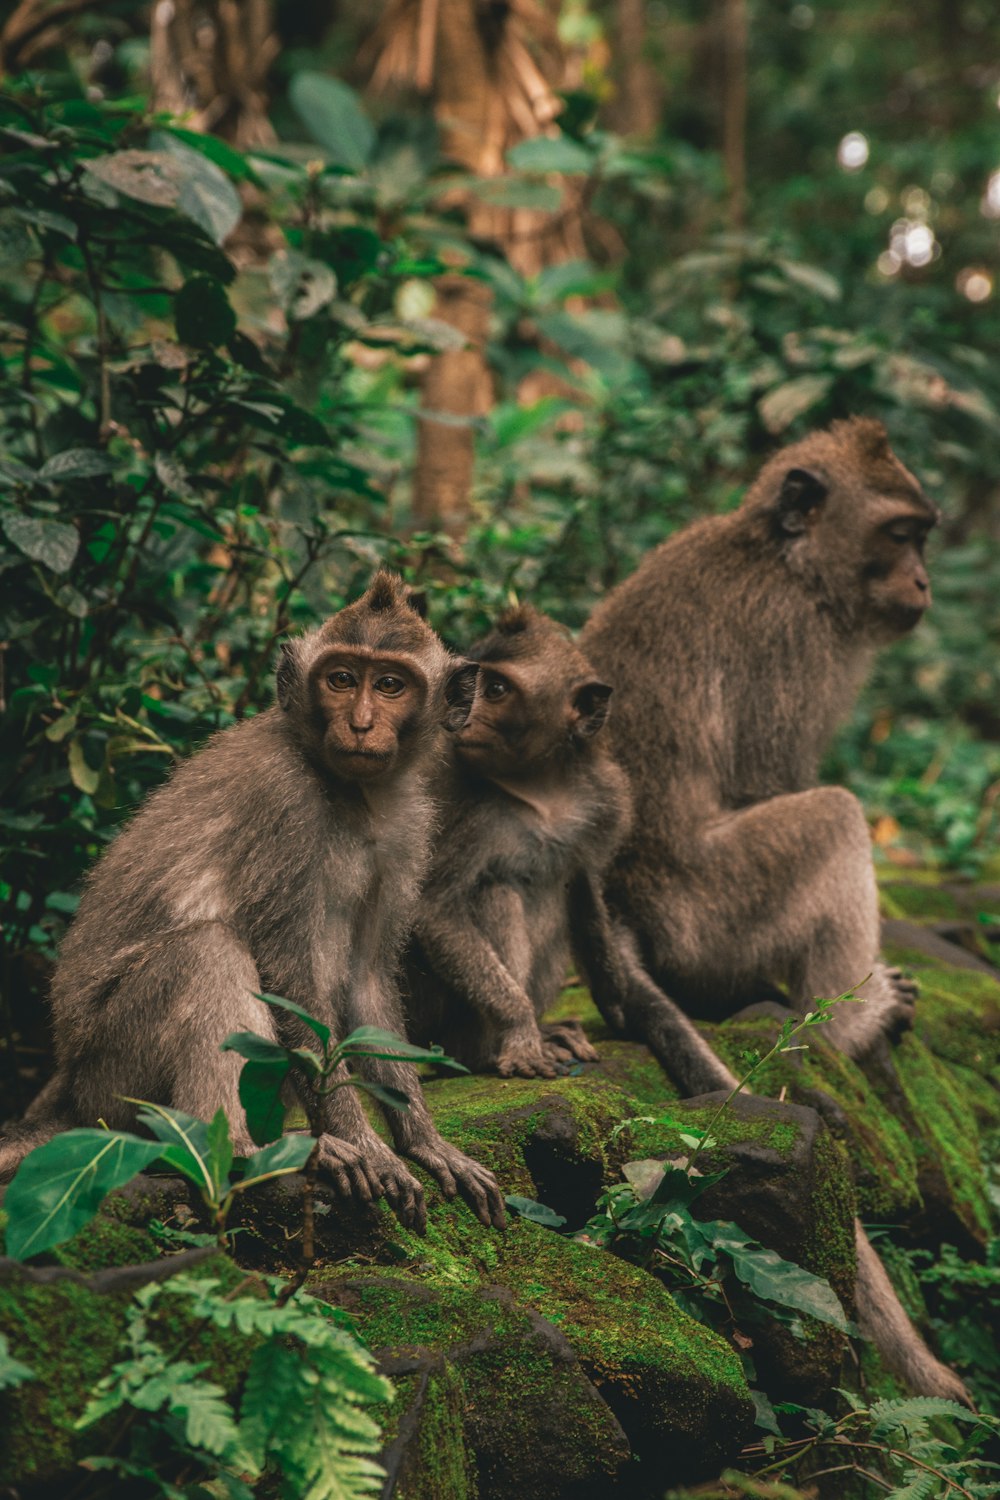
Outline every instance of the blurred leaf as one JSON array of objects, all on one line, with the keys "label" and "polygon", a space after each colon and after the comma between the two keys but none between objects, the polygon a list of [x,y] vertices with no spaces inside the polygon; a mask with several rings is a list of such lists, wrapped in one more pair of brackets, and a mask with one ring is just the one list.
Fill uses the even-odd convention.
[{"label": "blurred leaf", "polygon": [[551,137],[536,136],[525,139],[507,151],[507,163],[516,170],[529,172],[570,174],[589,173],[592,167],[594,158],[587,148],[566,136]]},{"label": "blurred leaf", "polygon": [[317,143],[322,146],[332,161],[359,173],[364,170],[375,144],[376,133],[355,92],[338,79],[317,72],[303,71],[294,76],[289,87],[289,99],[300,119]]},{"label": "blurred leaf", "polygon": [[223,287],[216,281],[206,276],[196,275],[186,282],[174,300],[174,314],[178,340],[195,348],[209,348],[224,344],[236,330],[236,318]]},{"label": "blurred leaf", "polygon": [[2,518],[3,529],[9,540],[25,555],[59,573],[66,572],[71,566],[78,552],[79,536],[73,525],[45,517],[15,512],[6,512]]},{"label": "blurred leaf", "polygon": [[828,375],[810,374],[797,377],[784,383],[772,390],[757,403],[762,421],[769,432],[777,434],[783,431],[802,415],[825,398],[832,386],[832,377]]}]

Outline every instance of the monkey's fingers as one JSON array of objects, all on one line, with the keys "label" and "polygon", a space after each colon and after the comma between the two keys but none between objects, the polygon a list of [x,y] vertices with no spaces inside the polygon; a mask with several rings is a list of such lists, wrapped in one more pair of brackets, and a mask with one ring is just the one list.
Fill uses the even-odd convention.
[{"label": "monkey's fingers", "polygon": [[402,1226],[422,1235],[426,1228],[426,1205],[422,1185],[400,1166],[386,1171],[383,1175],[382,1186],[387,1202]]},{"label": "monkey's fingers", "polygon": [[541,1049],[530,1051],[526,1049],[522,1051],[509,1050],[501,1054],[497,1062],[497,1070],[502,1077],[516,1076],[526,1078],[540,1077],[550,1079],[558,1076],[558,1069],[545,1055]]},{"label": "monkey's fingers", "polygon": [[545,1049],[555,1048],[572,1058],[582,1061],[599,1061],[599,1055],[586,1036],[580,1023],[572,1021],[551,1024],[542,1028]]},{"label": "monkey's fingers", "polygon": [[381,1196],[382,1188],[378,1175],[366,1160],[363,1152],[349,1143],[337,1137],[325,1133],[318,1143],[318,1168],[342,1196],[366,1205]]},{"label": "monkey's fingers", "polygon": [[913,978],[904,974],[902,970],[896,967],[889,967],[886,971],[887,976],[896,992],[904,1002],[914,1003],[920,995],[919,983]]}]

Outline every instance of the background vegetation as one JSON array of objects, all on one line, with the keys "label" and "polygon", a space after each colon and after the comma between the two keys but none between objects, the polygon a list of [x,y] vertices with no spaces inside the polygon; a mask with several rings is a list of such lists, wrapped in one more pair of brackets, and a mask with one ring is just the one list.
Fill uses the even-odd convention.
[{"label": "background vegetation", "polygon": [[0,748],[5,1069],[17,1110],[46,1064],[40,992],[85,869],[121,819],[205,734],[268,702],[273,648],[282,633],[341,605],[384,557],[429,589],[434,623],[467,641],[510,596],[528,598],[574,625],[645,550],[694,515],[730,506],[772,445],[852,411],[876,414],[947,514],[933,553],[936,609],[914,639],[886,656],[829,766],[863,796],[886,854],[977,872],[995,847],[1000,766],[1000,508],[997,221],[1000,216],[1000,23],[982,5],[794,4],[566,0],[562,7],[392,0],[379,11],[355,2],[158,5],[23,2],[1,6],[0,335],[3,736]]}]

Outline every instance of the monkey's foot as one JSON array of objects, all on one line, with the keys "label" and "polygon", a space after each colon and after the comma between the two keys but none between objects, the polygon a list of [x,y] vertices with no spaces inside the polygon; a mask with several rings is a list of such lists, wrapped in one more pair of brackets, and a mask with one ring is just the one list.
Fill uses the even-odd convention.
[{"label": "monkey's foot", "polygon": [[459,1192],[467,1201],[481,1223],[488,1227],[506,1228],[506,1218],[503,1198],[493,1174],[487,1169],[438,1137],[430,1142],[406,1147],[408,1156],[432,1175],[438,1183],[446,1199],[454,1199]]},{"label": "monkey's foot", "polygon": [[914,979],[904,974],[902,970],[897,967],[886,967],[884,971],[886,978],[903,1004],[913,1007],[919,996],[919,983]]},{"label": "monkey's foot", "polygon": [[342,1196],[362,1205],[372,1204],[384,1195],[391,1208],[402,1225],[422,1233],[426,1225],[426,1211],[422,1186],[406,1169],[403,1163],[372,1132],[372,1142],[366,1141],[364,1148],[356,1147],[338,1137],[324,1133],[317,1143],[317,1167]]},{"label": "monkey's foot", "polygon": [[574,1019],[570,1019],[557,1023],[545,1023],[540,1026],[544,1052],[557,1063],[566,1063],[574,1061],[584,1061],[591,1062],[599,1060],[598,1053],[586,1037],[580,1022]]}]

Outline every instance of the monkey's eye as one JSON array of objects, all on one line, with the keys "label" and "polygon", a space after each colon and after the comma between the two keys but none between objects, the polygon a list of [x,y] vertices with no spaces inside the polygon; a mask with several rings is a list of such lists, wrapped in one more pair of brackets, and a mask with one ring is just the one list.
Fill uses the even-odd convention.
[{"label": "monkey's eye", "polygon": [[386,674],[375,681],[374,686],[377,691],[384,696],[391,697],[397,697],[405,691],[406,684],[402,679]]},{"label": "monkey's eye", "polygon": [[331,672],[326,679],[330,687],[337,691],[346,691],[356,686],[356,679],[351,672],[342,669]]},{"label": "monkey's eye", "polygon": [[885,528],[885,534],[893,541],[899,544],[905,544],[914,541],[914,530],[908,523],[891,524]]},{"label": "monkey's eye", "polygon": [[494,702],[498,701],[507,695],[509,691],[509,685],[501,679],[497,678],[488,680],[483,690],[483,696],[488,701]]}]

